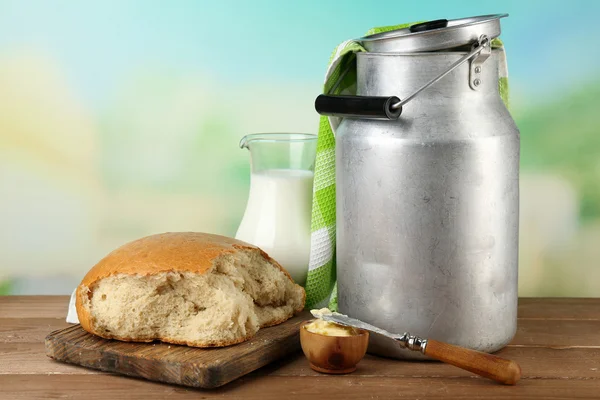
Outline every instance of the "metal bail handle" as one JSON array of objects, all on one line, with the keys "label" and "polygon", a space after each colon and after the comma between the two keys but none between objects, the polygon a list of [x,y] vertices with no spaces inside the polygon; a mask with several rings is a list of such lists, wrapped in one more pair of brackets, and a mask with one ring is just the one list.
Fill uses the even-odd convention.
[{"label": "metal bail handle", "polygon": [[315,110],[321,115],[344,117],[358,117],[393,120],[398,118],[402,112],[403,106],[409,102],[422,92],[443,78],[457,68],[472,58],[476,57],[471,68],[473,72],[470,76],[469,85],[476,91],[481,82],[478,77],[481,71],[481,64],[488,58],[491,53],[490,41],[487,36],[482,35],[474,45],[469,53],[451,65],[442,73],[425,84],[408,96],[402,100],[395,96],[382,97],[370,96],[319,95],[315,102]]}]

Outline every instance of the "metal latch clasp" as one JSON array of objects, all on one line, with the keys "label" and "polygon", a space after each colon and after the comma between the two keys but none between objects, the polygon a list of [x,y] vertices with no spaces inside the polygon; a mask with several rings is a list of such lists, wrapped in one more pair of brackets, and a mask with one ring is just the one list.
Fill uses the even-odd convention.
[{"label": "metal latch clasp", "polygon": [[491,53],[491,47],[489,39],[483,34],[479,39],[477,43],[473,44],[472,51],[481,47],[481,51],[473,58],[470,63],[469,80],[469,84],[472,90],[477,90],[480,88],[482,83],[482,79],[483,63],[490,57]]}]

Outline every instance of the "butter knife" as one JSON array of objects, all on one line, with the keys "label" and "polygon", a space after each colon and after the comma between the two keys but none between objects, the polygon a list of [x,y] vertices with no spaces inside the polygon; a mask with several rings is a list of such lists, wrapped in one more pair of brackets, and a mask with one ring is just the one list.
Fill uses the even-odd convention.
[{"label": "butter knife", "polygon": [[516,362],[493,355],[430,339],[414,336],[407,332],[402,334],[395,334],[359,320],[339,313],[331,314],[320,314],[315,316],[324,320],[351,327],[367,330],[389,338],[395,341],[403,348],[420,352],[427,356],[504,384],[513,385],[521,378],[521,368]]}]

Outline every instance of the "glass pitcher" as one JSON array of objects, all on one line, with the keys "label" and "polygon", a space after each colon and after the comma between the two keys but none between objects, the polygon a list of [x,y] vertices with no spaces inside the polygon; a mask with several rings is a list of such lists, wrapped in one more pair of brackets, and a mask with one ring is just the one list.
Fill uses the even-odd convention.
[{"label": "glass pitcher", "polygon": [[286,269],[297,284],[304,286],[306,282],[310,252],[311,221],[314,169],[316,156],[317,136],[309,134],[289,133],[248,134],[240,141],[240,147],[250,150],[251,173],[249,197],[243,218],[236,234],[236,238],[261,248]]}]

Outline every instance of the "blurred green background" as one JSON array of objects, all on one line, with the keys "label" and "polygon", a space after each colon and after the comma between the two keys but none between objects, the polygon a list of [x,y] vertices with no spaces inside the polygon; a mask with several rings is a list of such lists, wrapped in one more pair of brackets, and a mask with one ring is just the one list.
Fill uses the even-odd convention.
[{"label": "blurred green background", "polygon": [[69,294],[90,267],[113,248],[144,235],[166,231],[193,230],[233,235],[244,211],[249,184],[248,155],[237,147],[240,137],[251,132],[316,132],[319,120],[313,109],[313,98],[320,93],[328,57],[338,42],[361,36],[371,27],[412,21],[508,12],[511,17],[502,21],[502,37],[507,49],[511,90],[511,110],[521,130],[522,148],[520,262],[520,294],[524,296],[600,296],[600,53],[598,49],[600,0],[399,1],[272,0],[230,1],[66,1],[0,0],[0,294]]}]

